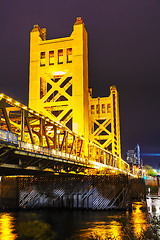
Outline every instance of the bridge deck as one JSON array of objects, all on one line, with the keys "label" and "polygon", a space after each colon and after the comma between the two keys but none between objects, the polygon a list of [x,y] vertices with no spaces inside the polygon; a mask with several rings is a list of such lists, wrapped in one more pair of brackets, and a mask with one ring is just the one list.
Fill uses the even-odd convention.
[{"label": "bridge deck", "polygon": [[102,174],[108,171],[123,173],[129,174],[129,165],[123,160],[110,152],[90,142],[88,146],[88,156],[84,155],[83,147],[85,139],[83,137],[79,136],[58,122],[50,120],[50,119],[7,96],[3,94],[0,94],[0,111],[1,115],[0,124],[0,165],[1,167],[45,171],[51,171],[55,173],[63,172],[67,173],[94,174],[100,173]]}]

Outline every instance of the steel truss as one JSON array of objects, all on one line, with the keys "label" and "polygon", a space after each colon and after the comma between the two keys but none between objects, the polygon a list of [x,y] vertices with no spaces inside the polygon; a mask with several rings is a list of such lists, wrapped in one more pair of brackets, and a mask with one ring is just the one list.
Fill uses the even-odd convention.
[{"label": "steel truss", "polygon": [[117,156],[112,154],[108,151],[90,142],[88,145],[88,157],[84,156],[84,139],[60,123],[52,120],[11,98],[2,93],[0,95],[0,167],[9,167],[21,169],[28,169],[44,171],[51,171],[55,173],[65,172],[66,173],[79,173],[83,174],[104,173],[108,171],[114,171],[128,173],[129,168],[127,163]]}]

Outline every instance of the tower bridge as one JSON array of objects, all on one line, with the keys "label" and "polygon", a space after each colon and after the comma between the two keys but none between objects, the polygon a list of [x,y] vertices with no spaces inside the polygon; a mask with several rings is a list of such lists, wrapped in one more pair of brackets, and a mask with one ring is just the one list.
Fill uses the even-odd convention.
[{"label": "tower bridge", "polygon": [[[129,166],[121,157],[120,132],[118,95],[115,85],[110,87],[110,97],[92,98],[92,89],[88,89],[88,50],[87,33],[81,18],[78,18],[73,27],[73,31],[69,37],[49,40],[46,40],[46,29],[40,27],[35,25],[30,34],[30,63],[29,86],[29,107],[24,105],[2,93],[0,95],[0,103],[1,117],[0,122],[1,144],[1,167],[13,165],[13,168],[25,169],[48,170],[53,171],[53,173],[62,172],[73,172],[87,174],[99,171],[104,173],[113,171],[127,173],[129,172]],[[9,139],[6,138],[8,133]]]},{"label": "tower bridge", "polygon": [[[69,37],[56,39],[46,40],[46,29],[41,28],[37,25],[34,26],[30,34],[30,61],[29,84],[29,106],[26,106],[1,92],[0,95],[0,175],[31,175],[26,179],[18,178],[18,186],[16,181],[7,177],[3,179],[1,201],[3,207],[10,193],[16,197],[19,191],[19,201],[18,205],[24,207],[45,205],[46,198],[49,206],[54,206],[54,204],[70,206],[65,202],[67,198],[72,206],[84,206],[102,209],[113,207],[113,205],[118,207],[127,206],[128,202],[129,183],[128,176],[132,176],[129,171],[129,166],[121,157],[120,130],[119,110],[118,93],[115,86],[110,86],[110,95],[106,97],[93,98],[92,93],[92,89],[88,89],[88,50],[87,33],[81,18],[78,18],[73,27],[73,31]],[[45,186],[39,185],[38,180],[33,180],[31,176],[39,174],[43,175],[48,174],[53,177],[53,180],[44,178]],[[47,180],[51,190],[54,187],[55,194],[48,193]],[[73,191],[70,189],[72,185],[78,186]],[[13,182],[14,184],[13,191],[9,191]],[[39,202],[42,192],[45,197]],[[103,189],[107,183],[106,190]],[[53,201],[54,197],[58,200]],[[59,190],[63,188],[64,192]],[[41,184],[41,177],[39,181]]]}]

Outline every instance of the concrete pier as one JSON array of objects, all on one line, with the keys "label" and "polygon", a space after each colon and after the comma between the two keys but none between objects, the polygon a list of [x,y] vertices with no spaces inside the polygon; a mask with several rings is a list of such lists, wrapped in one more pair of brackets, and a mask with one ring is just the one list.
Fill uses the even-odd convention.
[{"label": "concrete pier", "polygon": [[137,199],[145,197],[145,187],[144,183],[142,179],[137,180],[133,179],[129,179],[127,175],[100,175],[96,176],[68,175],[58,175],[51,177],[2,177],[1,182],[1,208],[32,208],[42,208],[46,207],[59,208],[84,209],[102,210],[109,209],[126,209],[130,208],[132,203],[132,199]]}]

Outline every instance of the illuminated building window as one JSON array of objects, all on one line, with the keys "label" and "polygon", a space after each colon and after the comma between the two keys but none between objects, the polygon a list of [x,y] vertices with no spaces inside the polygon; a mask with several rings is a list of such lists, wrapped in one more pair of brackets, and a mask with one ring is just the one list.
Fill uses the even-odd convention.
[{"label": "illuminated building window", "polygon": [[40,57],[40,66],[45,66],[45,52],[41,52]]},{"label": "illuminated building window", "polygon": [[100,105],[98,105],[100,104],[96,105],[96,110],[97,114],[100,114]]},{"label": "illuminated building window", "polygon": [[58,51],[58,64],[63,64],[63,49],[59,50]]},{"label": "illuminated building window", "polygon": [[91,105],[91,114],[95,114],[95,106],[93,105]]},{"label": "illuminated building window", "polygon": [[111,105],[109,104],[107,104],[107,113],[110,113],[111,111]]},{"label": "illuminated building window", "polygon": [[68,48],[67,51],[67,63],[72,63],[72,48]]},{"label": "illuminated building window", "polygon": [[105,113],[105,104],[102,104],[102,113]]},{"label": "illuminated building window", "polygon": [[49,51],[49,65],[54,65],[54,51]]}]

